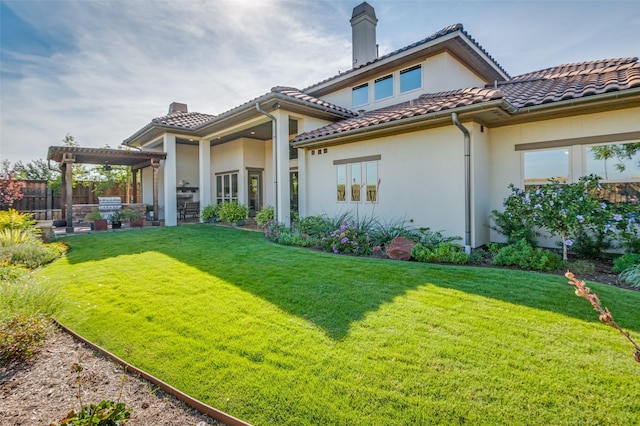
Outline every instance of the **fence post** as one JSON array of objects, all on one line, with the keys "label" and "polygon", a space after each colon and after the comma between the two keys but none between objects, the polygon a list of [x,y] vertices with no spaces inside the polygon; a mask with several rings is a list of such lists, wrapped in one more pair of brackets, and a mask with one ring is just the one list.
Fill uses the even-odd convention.
[{"label": "fence post", "polygon": [[47,182],[46,189],[46,207],[45,220],[53,220],[53,215],[52,211],[53,207],[53,196],[51,188],[48,187],[48,183]]}]

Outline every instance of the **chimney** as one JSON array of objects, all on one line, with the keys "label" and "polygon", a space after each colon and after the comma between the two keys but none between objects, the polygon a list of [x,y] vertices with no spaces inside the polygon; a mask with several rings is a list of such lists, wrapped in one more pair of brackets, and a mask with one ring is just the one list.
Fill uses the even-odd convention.
[{"label": "chimney", "polygon": [[168,114],[171,114],[176,112],[187,113],[188,109],[187,104],[180,103],[176,102],[172,102],[169,107],[169,111]]},{"label": "chimney", "polygon": [[376,32],[377,18],[376,19],[374,8],[366,2],[364,2],[354,8],[351,20],[352,32],[353,66],[354,68],[365,64],[377,58]]}]

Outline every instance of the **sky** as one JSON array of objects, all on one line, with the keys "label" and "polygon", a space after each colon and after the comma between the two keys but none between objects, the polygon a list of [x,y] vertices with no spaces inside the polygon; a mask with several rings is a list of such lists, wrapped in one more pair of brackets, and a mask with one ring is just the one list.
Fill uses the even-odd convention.
[{"label": "sky", "polygon": [[[301,89],[351,68],[351,12],[362,1],[300,0],[111,0],[0,0],[0,160],[29,162],[47,156],[48,146],[59,145],[68,133],[83,147],[117,146],[156,117],[166,115],[171,102],[187,103],[189,110],[216,115],[266,93],[274,86],[291,86]],[[567,63],[640,56],[640,0],[612,1],[494,1],[484,0],[450,1],[367,0],[375,8],[380,56],[415,42],[457,22],[512,76]]]}]

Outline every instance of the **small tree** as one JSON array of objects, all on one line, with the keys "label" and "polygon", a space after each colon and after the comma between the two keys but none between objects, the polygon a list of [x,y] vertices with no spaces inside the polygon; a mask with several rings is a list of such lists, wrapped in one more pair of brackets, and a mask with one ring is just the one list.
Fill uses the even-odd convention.
[{"label": "small tree", "polygon": [[19,201],[24,197],[23,190],[26,186],[25,182],[16,179],[16,175],[15,168],[12,168],[10,163],[8,160],[4,160],[0,169],[0,207],[5,208],[12,207],[15,201]]}]

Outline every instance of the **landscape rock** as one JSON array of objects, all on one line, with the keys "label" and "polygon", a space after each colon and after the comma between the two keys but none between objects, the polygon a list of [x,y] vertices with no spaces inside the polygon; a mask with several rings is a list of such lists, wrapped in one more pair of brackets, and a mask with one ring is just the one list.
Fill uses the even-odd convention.
[{"label": "landscape rock", "polygon": [[386,255],[390,258],[396,260],[409,260],[411,257],[411,250],[416,244],[415,242],[401,236],[393,239],[391,243],[386,249]]}]

